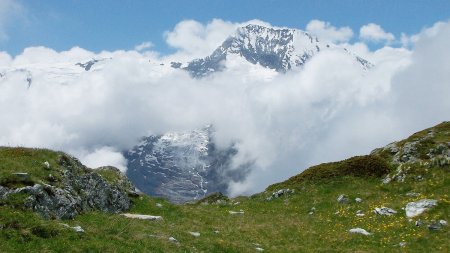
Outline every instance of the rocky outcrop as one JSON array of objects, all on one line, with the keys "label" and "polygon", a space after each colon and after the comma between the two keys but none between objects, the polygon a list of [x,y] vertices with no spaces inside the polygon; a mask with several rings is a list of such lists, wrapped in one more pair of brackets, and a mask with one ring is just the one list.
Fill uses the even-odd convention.
[{"label": "rocky outcrop", "polygon": [[[60,180],[51,185],[43,182],[36,182],[35,185],[16,188],[9,188],[0,186],[0,200],[7,204],[9,199],[15,196],[22,196],[23,200],[23,208],[35,211],[45,218],[68,219],[72,219],[77,215],[88,211],[95,210],[110,213],[117,213],[128,210],[131,206],[131,201],[128,195],[134,192],[134,188],[130,182],[124,178],[120,178],[120,184],[110,182],[94,170],[88,168],[83,165],[75,158],[65,155],[61,155],[59,159],[60,173]],[[115,169],[108,172],[112,175],[120,172]]]}]

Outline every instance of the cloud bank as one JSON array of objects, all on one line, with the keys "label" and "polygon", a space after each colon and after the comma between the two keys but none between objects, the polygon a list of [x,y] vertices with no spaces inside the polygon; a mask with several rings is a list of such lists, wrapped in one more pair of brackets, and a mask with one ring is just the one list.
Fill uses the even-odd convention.
[{"label": "cloud bank", "polygon": [[[301,69],[282,74],[246,62],[238,58],[226,62],[226,70],[203,79],[193,79],[185,71],[171,68],[167,61],[180,57],[188,60],[209,54],[240,24],[219,20],[214,20],[205,25],[194,21],[183,21],[165,35],[169,44],[179,50],[174,55],[159,57],[157,52],[122,51],[94,53],[77,47],[60,53],[44,47],[27,48],[20,56],[12,57],[5,53],[0,54],[0,145],[17,146],[44,147],[67,151],[79,157],[89,166],[115,165],[124,170],[126,162],[120,152],[134,146],[142,136],[198,128],[211,123],[216,128],[215,138],[219,146],[236,142],[239,152],[234,162],[236,166],[244,162],[255,161],[255,166],[245,182],[231,183],[229,194],[246,194],[260,191],[268,185],[298,173],[310,165],[366,153],[373,149],[450,118],[450,103],[446,96],[450,93],[450,54],[446,48],[450,40],[450,23],[440,23],[415,35],[412,49],[385,47],[371,52],[363,42],[348,43],[348,33],[327,23],[317,23],[322,30],[343,31],[346,36],[331,36],[330,40],[343,42],[342,46],[356,49],[368,60],[376,64],[370,71],[363,71],[358,63],[341,50],[324,50],[315,56]],[[93,58],[99,60],[89,72],[74,64],[87,62]],[[32,85],[26,80],[31,77]]]}]

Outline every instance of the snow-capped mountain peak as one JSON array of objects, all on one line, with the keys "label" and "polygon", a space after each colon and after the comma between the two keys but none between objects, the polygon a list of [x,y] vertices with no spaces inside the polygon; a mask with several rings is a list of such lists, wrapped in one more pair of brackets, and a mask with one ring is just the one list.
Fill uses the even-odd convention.
[{"label": "snow-capped mountain peak", "polygon": [[[227,38],[211,55],[204,58],[191,61],[184,69],[190,72],[193,77],[202,77],[214,72],[223,70],[224,66],[223,62],[232,55],[237,55],[243,58],[247,61],[253,64],[258,64],[263,67],[276,70],[278,72],[285,72],[293,68],[303,66],[309,59],[322,50],[336,47],[335,45],[325,44],[321,43],[318,38],[306,32],[296,29],[268,27],[252,24],[238,28],[235,33]],[[365,60],[357,56],[353,56],[357,61],[361,63],[364,69],[370,68],[372,64]]]}]

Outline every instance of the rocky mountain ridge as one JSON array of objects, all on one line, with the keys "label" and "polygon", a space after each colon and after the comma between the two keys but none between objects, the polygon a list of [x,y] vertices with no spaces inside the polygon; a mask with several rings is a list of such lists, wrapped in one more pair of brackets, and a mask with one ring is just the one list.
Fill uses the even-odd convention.
[{"label": "rocky mountain ridge", "polygon": [[181,132],[172,132],[157,136],[144,137],[141,142],[129,151],[123,153],[128,162],[127,175],[139,190],[152,196],[167,198],[177,203],[201,199],[211,192],[227,192],[228,182],[242,180],[248,171],[250,165],[241,167],[231,171],[229,169],[233,158],[237,151],[233,146],[222,149],[217,148],[213,140],[213,126],[208,126],[204,128]]},{"label": "rocky mountain ridge", "polygon": [[[272,28],[259,25],[250,24],[244,27],[238,28],[234,35],[229,36],[212,54],[202,59],[197,59],[190,62],[183,69],[188,70],[193,77],[203,77],[215,72],[220,71],[224,69],[224,63],[230,55],[237,55],[243,58],[247,61],[253,64],[258,64],[263,67],[276,70],[278,72],[284,73],[294,68],[302,67],[310,59],[316,54],[323,50],[327,50],[331,48],[337,48],[337,45],[320,43],[319,38],[301,30],[285,28]],[[342,49],[362,65],[363,69],[369,69],[374,65],[366,60],[349,52],[347,49]],[[181,63],[174,62],[171,66],[178,68],[182,67]]]}]

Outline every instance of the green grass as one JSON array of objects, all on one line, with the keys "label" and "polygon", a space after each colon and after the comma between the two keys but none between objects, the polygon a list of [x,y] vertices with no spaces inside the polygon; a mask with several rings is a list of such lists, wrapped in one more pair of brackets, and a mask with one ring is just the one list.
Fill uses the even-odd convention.
[{"label": "green grass", "polygon": [[311,167],[299,174],[290,178],[287,181],[269,186],[269,190],[283,186],[286,187],[294,187],[301,182],[306,181],[333,180],[345,176],[350,176],[367,178],[372,177],[380,177],[390,172],[392,169],[388,163],[380,157],[371,155],[365,156],[357,156],[342,161],[322,164]]},{"label": "green grass", "polygon": [[[37,182],[54,183],[49,177],[50,174],[56,178],[60,178],[60,172],[58,162],[58,158],[62,153],[44,149],[16,148],[12,148],[0,147],[0,185],[10,187],[17,187],[25,185],[32,185]],[[30,177],[29,180],[24,181],[17,178],[13,173],[28,173]],[[44,164],[46,162],[50,163],[50,168],[46,168]]]},{"label": "green grass", "polygon": [[[133,198],[133,207],[130,213],[160,215],[164,219],[160,221],[131,220],[122,216],[93,212],[77,216],[74,220],[63,221],[43,219],[33,213],[17,208],[17,204],[25,196],[14,196],[9,200],[0,203],[0,242],[1,252],[256,252],[255,247],[261,247],[267,252],[450,252],[450,226],[445,226],[439,231],[431,231],[426,227],[430,222],[442,219],[450,222],[450,166],[433,167],[410,164],[405,183],[394,181],[386,185],[381,183],[382,176],[393,169],[380,156],[373,155],[352,158],[339,162],[315,166],[284,182],[270,186],[267,191],[252,196],[232,198],[225,204],[210,204],[223,197],[214,195],[198,203],[175,205],[164,200],[143,196]],[[40,174],[39,170],[44,170],[40,164],[47,159],[57,169],[58,154],[44,151],[37,156],[18,156],[17,169],[24,164],[35,166],[28,171],[37,181],[48,172]],[[409,221],[402,208],[409,202],[425,198],[438,200],[438,206]],[[432,140],[434,144],[448,142],[449,123],[440,126]],[[284,188],[293,188],[296,192],[270,201],[265,200],[272,192]],[[372,211],[384,205],[399,212],[392,216],[379,216]],[[365,229],[373,235],[350,234],[347,230],[358,227]],[[87,233],[81,234],[63,226],[61,222],[74,226],[80,225]],[[351,201],[347,204],[338,204],[337,197],[341,194],[347,195]],[[7,175],[13,171],[10,166],[2,167],[2,175]],[[238,211],[242,209],[244,214],[231,215],[228,211]],[[420,227],[414,225],[419,218],[426,224]],[[420,193],[418,197],[407,197],[408,192]],[[110,174],[100,174],[109,180],[115,180]],[[365,213],[363,217],[355,216],[358,209]],[[202,233],[199,237],[192,236],[189,231]],[[170,242],[168,237],[175,237],[178,243]],[[361,204],[354,201],[356,197],[363,198]],[[413,139],[428,133],[421,131]],[[398,245],[402,242],[407,243],[403,248]],[[0,149],[0,161],[9,160],[1,157]],[[422,180],[415,179],[420,175]],[[10,168],[5,173],[4,168]]]},{"label": "green grass", "polygon": [[[413,172],[424,176],[425,180],[381,185],[378,178],[367,179],[351,176],[325,182],[303,182],[298,185],[296,193],[270,201],[264,200],[271,192],[262,193],[252,197],[239,197],[233,201],[239,201],[240,205],[200,205],[196,204],[174,205],[165,201],[143,196],[134,199],[135,205],[130,212],[163,216],[163,221],[152,221],[130,220],[118,215],[112,215],[95,212],[81,215],[70,221],[64,221],[72,226],[79,225],[87,232],[82,235],[58,225],[60,221],[44,220],[33,214],[4,206],[0,207],[0,226],[4,227],[0,232],[0,241],[4,252],[41,252],[50,251],[54,252],[70,250],[76,252],[255,252],[255,244],[259,244],[268,252],[309,252],[313,249],[322,252],[365,252],[400,251],[399,242],[408,243],[403,250],[409,252],[449,252],[449,227],[437,232],[429,231],[426,226],[417,227],[407,219],[401,209],[408,202],[423,198],[438,199],[438,207],[418,217],[425,222],[442,219],[449,220],[450,200],[448,193],[449,179],[448,172],[440,167]],[[379,216],[373,213],[373,208],[385,206],[398,210],[398,214],[391,217]],[[336,199],[339,194],[346,194],[352,200],[356,197],[363,198],[363,203],[338,204]],[[348,233],[349,228],[362,227],[374,234],[368,237],[361,235]],[[245,215],[230,215],[227,211],[244,209]],[[404,194],[409,191],[422,193],[419,197],[408,197]],[[355,217],[356,210],[361,210],[367,215],[363,217]],[[180,244],[172,243],[167,239],[171,236],[175,237]],[[188,231],[201,232],[200,237],[193,237]],[[308,214],[312,207],[317,208],[313,215]],[[158,207],[155,203],[161,203],[163,207]],[[37,230],[42,236],[32,232]]]}]

